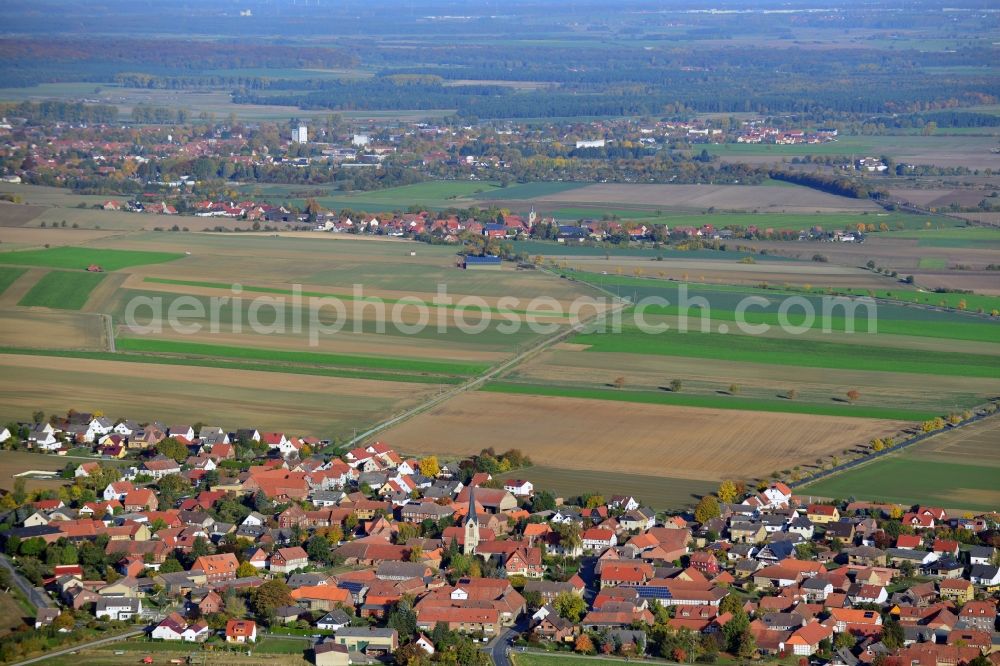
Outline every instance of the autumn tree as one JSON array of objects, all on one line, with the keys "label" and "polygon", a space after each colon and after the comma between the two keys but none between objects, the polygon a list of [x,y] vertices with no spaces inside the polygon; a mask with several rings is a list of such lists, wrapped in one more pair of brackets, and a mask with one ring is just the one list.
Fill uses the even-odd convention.
[{"label": "autumn tree", "polygon": [[719,501],[726,503],[734,503],[738,496],[736,484],[729,480],[724,480],[720,485],[717,493]]},{"label": "autumn tree", "polygon": [[737,654],[741,659],[752,659],[757,651],[757,646],[755,638],[749,629],[747,629],[741,634],[738,645]]},{"label": "autumn tree", "polygon": [[75,619],[73,615],[66,611],[62,611],[53,621],[53,627],[60,630],[72,630],[75,626]]},{"label": "autumn tree", "polygon": [[580,596],[572,592],[566,591],[558,594],[553,601],[553,607],[560,616],[574,623],[579,622],[582,618],[586,611],[587,607],[586,601]]},{"label": "autumn tree", "polygon": [[439,462],[436,456],[428,456],[419,462],[419,470],[422,475],[433,478],[439,474],[441,470]]},{"label": "autumn tree", "polygon": [[695,519],[700,523],[704,523],[713,518],[720,516],[721,514],[717,499],[714,495],[705,495],[699,502],[695,510]]},{"label": "autumn tree", "polygon": [[626,380],[624,376],[618,376],[612,383],[615,388],[620,389],[624,387]]},{"label": "autumn tree", "polygon": [[789,389],[786,393],[786,398],[789,400],[794,400],[796,399],[798,394],[796,389]]},{"label": "autumn tree", "polygon": [[860,392],[855,389],[850,389],[846,394],[848,400],[852,403],[856,402],[860,397]]},{"label": "autumn tree", "polygon": [[276,579],[265,582],[254,590],[251,599],[254,611],[258,617],[271,617],[275,609],[292,604],[291,590],[283,580]]},{"label": "autumn tree", "polygon": [[258,569],[249,562],[242,562],[239,566],[236,573],[238,578],[256,577],[259,573]]},{"label": "autumn tree", "polygon": [[575,651],[581,654],[591,655],[595,653],[596,651],[593,641],[587,634],[581,634],[577,639],[574,646]]}]

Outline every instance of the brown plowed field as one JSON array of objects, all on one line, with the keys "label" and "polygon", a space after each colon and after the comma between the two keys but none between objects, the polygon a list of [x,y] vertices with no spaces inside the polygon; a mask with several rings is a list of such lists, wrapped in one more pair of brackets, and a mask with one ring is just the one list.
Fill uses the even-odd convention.
[{"label": "brown plowed field", "polygon": [[430,453],[458,456],[492,447],[499,451],[516,447],[528,454],[536,464],[569,469],[598,470],[700,480],[718,480],[729,477],[755,478],[798,465],[811,465],[816,458],[836,453],[870,439],[895,433],[908,424],[904,422],[680,407],[567,398],[471,392],[459,396],[380,435],[381,439],[408,453]]}]

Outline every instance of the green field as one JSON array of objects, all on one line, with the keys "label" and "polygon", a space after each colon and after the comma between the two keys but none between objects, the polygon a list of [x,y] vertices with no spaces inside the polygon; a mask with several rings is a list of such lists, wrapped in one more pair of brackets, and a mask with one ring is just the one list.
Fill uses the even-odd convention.
[{"label": "green field", "polygon": [[497,188],[474,197],[480,200],[492,201],[513,200],[525,200],[564,192],[584,187],[589,183],[559,182],[533,182],[510,186],[506,188]]},{"label": "green field", "polygon": [[22,306],[38,306],[50,308],[72,310],[79,310],[84,307],[91,293],[107,276],[103,273],[94,273],[63,271],[49,271],[41,277],[18,304]]},{"label": "green field", "polygon": [[480,364],[432,361],[386,356],[375,357],[334,354],[313,352],[227,346],[141,338],[122,338],[117,341],[118,348],[124,351],[182,355],[294,364],[349,367],[374,370],[461,376],[478,375],[488,369],[489,364]]},{"label": "green field", "polygon": [[898,234],[898,238],[917,239],[919,247],[1000,249],[1000,229],[984,227],[961,226],[953,228],[918,229]]},{"label": "green field", "polygon": [[918,262],[918,266],[920,269],[935,270],[942,270],[947,268],[947,260],[943,258],[927,257],[921,257]]},{"label": "green field", "polygon": [[[941,305],[957,308],[964,299],[968,312],[981,308],[987,313],[1000,306],[1000,298],[973,294],[942,294],[919,291],[901,284],[899,289],[858,289],[813,287],[809,290],[786,287],[777,288],[678,282],[653,278],[638,278],[567,270],[566,276],[636,300],[651,297],[666,298],[670,305],[652,305],[644,309],[647,314],[680,315],[680,286],[686,287],[689,302],[702,298],[708,301],[712,320],[718,322],[737,322],[736,309],[746,296],[758,296],[767,300],[767,304],[755,305],[744,312],[742,320],[751,324],[779,325],[778,310],[784,297],[806,298],[818,314],[811,328],[819,331],[823,325],[823,298],[828,295],[861,296],[911,302],[922,305]],[[896,335],[990,342],[1000,342],[1000,322],[957,313],[944,312],[890,303],[878,302],[876,328],[878,333]],[[826,321],[832,331],[847,331],[847,323],[841,311],[834,309]],[[855,332],[868,332],[867,312],[861,307],[853,323]],[[793,308],[787,318],[795,326],[803,324],[805,315]],[[683,311],[696,321],[701,315],[697,305]]]},{"label": "green field", "polygon": [[28,250],[5,253],[0,253],[0,264],[48,267],[66,269],[86,269],[92,264],[98,265],[105,271],[114,271],[130,267],[168,262],[184,257],[179,253],[104,249],[67,246],[41,250]]},{"label": "green field", "polygon": [[23,275],[27,269],[8,267],[0,267],[0,295],[2,295],[10,285]]},{"label": "green field", "polygon": [[75,351],[71,350],[36,349],[9,347],[0,347],[0,353],[21,355],[72,358],[172,366],[204,367],[297,375],[336,377],[425,384],[459,384],[465,380],[461,377],[451,377],[434,375],[356,370],[318,366],[292,365],[281,365],[277,363],[233,361],[203,357],[158,356],[154,354]]},{"label": "green field", "polygon": [[493,382],[481,389],[490,392],[577,398],[706,408],[788,413],[812,414],[830,416],[914,421],[922,421],[940,415],[932,412],[904,409],[897,409],[840,403],[822,404],[782,399],[767,400],[715,394],[711,395],[627,389],[601,388],[590,388],[506,382]]},{"label": "green field", "polygon": [[801,491],[818,496],[844,499],[850,497],[883,502],[896,502],[906,505],[925,504],[978,511],[997,511],[997,481],[1000,469],[979,464],[964,464],[920,459],[901,453],[805,486]]},{"label": "green field", "polygon": [[912,504],[931,504],[951,509],[985,511],[995,511],[1000,504],[1000,486],[996,483],[1000,470],[1000,450],[996,445],[1000,427],[1000,418],[993,416],[958,428],[944,430],[927,439],[878,460],[807,485],[802,491],[826,497],[867,499]]},{"label": "green field", "polygon": [[777,338],[760,336],[712,333],[686,333],[668,331],[652,335],[627,326],[618,334],[586,333],[573,337],[572,343],[590,345],[588,351],[690,357],[818,368],[827,368],[993,378],[1000,372],[1000,359],[976,354],[909,350],[806,339]]}]

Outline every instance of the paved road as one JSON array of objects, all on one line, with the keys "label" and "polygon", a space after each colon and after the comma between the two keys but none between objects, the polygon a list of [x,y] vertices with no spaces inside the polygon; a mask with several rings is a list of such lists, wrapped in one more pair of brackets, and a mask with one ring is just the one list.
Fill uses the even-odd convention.
[{"label": "paved road", "polygon": [[55,607],[52,601],[44,591],[31,585],[30,582],[19,573],[9,558],[5,555],[0,555],[0,564],[9,571],[13,583],[25,596],[32,605],[37,609],[51,607]]},{"label": "paved road", "polygon": [[38,657],[13,664],[12,666],[24,666],[41,662],[54,657],[67,655],[80,650],[89,649],[112,643],[141,635],[145,632],[145,629],[138,629],[123,634],[78,645],[61,650],[54,651]]},{"label": "paved road", "polygon": [[493,662],[494,666],[511,666],[511,662],[508,655],[513,643],[519,632],[516,628],[507,628],[487,645],[486,650],[490,655]]}]

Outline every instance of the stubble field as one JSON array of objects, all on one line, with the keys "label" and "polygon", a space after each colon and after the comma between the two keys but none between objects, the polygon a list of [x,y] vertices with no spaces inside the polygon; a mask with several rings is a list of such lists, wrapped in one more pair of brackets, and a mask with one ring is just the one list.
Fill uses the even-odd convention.
[{"label": "stubble field", "polygon": [[355,431],[414,405],[443,388],[437,385],[297,374],[163,364],[152,364],[88,358],[0,354],[0,374],[6,378],[0,387],[0,422],[27,418],[35,409],[58,414],[73,408],[82,411],[102,410],[111,416],[170,421],[217,421],[232,427],[258,427],[305,435],[349,436]]},{"label": "stubble field", "polygon": [[434,453],[449,456],[469,454],[489,446],[501,451],[516,445],[538,465],[568,469],[656,475],[702,481],[717,481],[737,473],[750,477],[763,477],[777,470],[810,464],[813,460],[844,449],[851,443],[895,433],[907,424],[901,421],[855,419],[792,414],[777,414],[621,403],[582,399],[475,392],[463,394],[384,433],[383,438],[407,453]]},{"label": "stubble field", "polygon": [[803,187],[762,187],[731,185],[667,185],[595,184],[564,192],[545,195],[534,199],[548,204],[585,205],[596,203],[675,209],[704,210],[709,209],[746,211],[755,209],[765,212],[799,213],[859,212],[881,210],[871,201],[839,197]]}]

